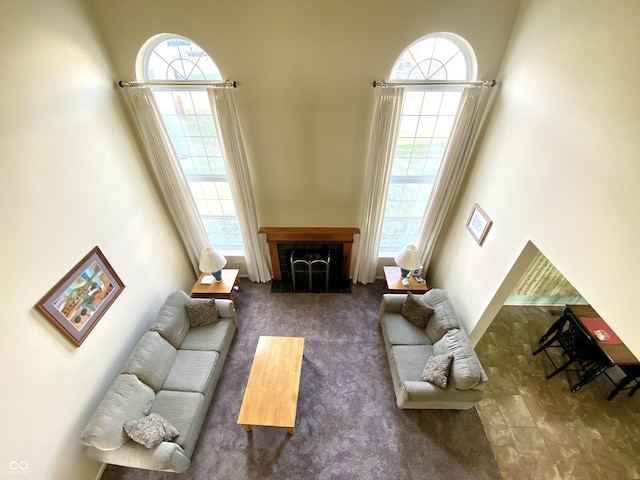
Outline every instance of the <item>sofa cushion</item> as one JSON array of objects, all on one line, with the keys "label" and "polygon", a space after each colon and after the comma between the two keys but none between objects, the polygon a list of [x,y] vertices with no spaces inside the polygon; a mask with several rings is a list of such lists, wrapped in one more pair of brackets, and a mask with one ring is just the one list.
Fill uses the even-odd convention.
[{"label": "sofa cushion", "polygon": [[161,388],[167,377],[171,369],[177,355],[177,350],[157,332],[148,331],[141,339],[125,363],[122,369],[122,373],[128,373],[136,375],[142,381],[153,388],[156,392]]},{"label": "sofa cushion", "polygon": [[204,302],[195,301],[184,306],[190,323],[190,328],[213,324],[218,320],[218,309],[215,302],[215,299],[211,299]]},{"label": "sofa cushion", "polygon": [[410,292],[408,292],[400,313],[404,317],[419,328],[425,328],[430,317],[435,312],[432,308],[423,302],[417,297]]},{"label": "sofa cushion", "polygon": [[81,441],[86,445],[91,445],[102,450],[115,450],[129,440],[123,428],[124,423],[129,420],[143,416],[148,414],[155,398],[155,394],[152,388],[139,380],[134,374],[120,374],[109,389],[85,428],[81,436]]},{"label": "sofa cushion", "polygon": [[152,449],[164,441],[170,441],[179,435],[178,430],[165,419],[156,413],[152,412],[147,416],[125,422],[124,429],[128,436],[133,440],[143,445],[147,448]]},{"label": "sofa cushion", "polygon": [[446,332],[452,329],[459,328],[459,323],[455,312],[449,299],[447,294],[444,290],[435,288],[430,290],[420,297],[420,301],[432,308],[434,312],[426,326],[426,333],[432,344],[441,339]]},{"label": "sofa cushion", "polygon": [[417,381],[422,382],[421,374],[426,364],[428,358],[433,355],[433,345],[397,345],[391,347],[391,363],[395,365],[398,376],[400,382],[411,381]]},{"label": "sofa cushion", "polygon": [[391,345],[414,345],[431,344],[425,330],[418,327],[408,321],[400,313],[386,313],[381,319],[381,325],[385,335]]},{"label": "sofa cushion", "polygon": [[182,448],[189,458],[193,452],[208,406],[204,404],[204,398],[202,394],[193,392],[184,392],[161,390],[157,395],[151,410],[165,418],[180,432],[179,436],[173,440],[176,443]]},{"label": "sofa cushion", "polygon": [[215,364],[219,356],[217,352],[209,351],[183,350],[179,350],[173,366],[162,388],[163,390],[186,391],[204,393],[211,382]]},{"label": "sofa cushion", "polygon": [[184,306],[192,303],[192,299],[183,291],[178,290],[170,293],[150,326],[149,330],[156,331],[164,338],[170,342],[175,348],[179,348],[190,329],[190,324]]},{"label": "sofa cushion", "polygon": [[451,354],[454,356],[449,375],[449,383],[459,389],[469,389],[475,387],[483,378],[483,369],[465,333],[458,329],[454,329],[447,332],[438,342],[434,343],[433,351],[434,355]]},{"label": "sofa cushion", "polygon": [[421,376],[423,380],[434,384],[442,388],[446,388],[449,371],[453,358],[453,354],[447,354],[445,355],[432,355],[427,361]]},{"label": "sofa cushion", "polygon": [[232,318],[219,318],[216,323],[190,329],[181,346],[181,350],[204,350],[221,352],[231,344],[236,328]]}]

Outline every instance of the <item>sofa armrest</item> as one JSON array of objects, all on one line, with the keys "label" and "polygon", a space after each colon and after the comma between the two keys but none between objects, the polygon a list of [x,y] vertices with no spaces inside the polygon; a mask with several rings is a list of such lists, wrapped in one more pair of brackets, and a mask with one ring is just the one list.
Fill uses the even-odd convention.
[{"label": "sofa armrest", "polygon": [[[218,313],[219,317],[224,318],[232,318],[237,327],[238,323],[238,318],[233,301],[225,298],[224,299],[216,298],[215,303],[218,309]],[[210,299],[198,298],[192,298],[193,302],[205,303],[210,301]]]},{"label": "sofa armrest", "polygon": [[407,294],[383,294],[381,306],[381,313],[384,312],[399,313],[406,299]]},{"label": "sofa armrest", "polygon": [[132,441],[129,441],[118,449],[105,451],[91,446],[87,448],[87,455],[91,458],[100,462],[151,470],[166,471],[178,473],[184,472],[189,468],[191,461],[185,454],[182,448],[177,444],[173,442],[163,442],[153,449],[149,449]]},{"label": "sofa armrest", "polygon": [[237,327],[238,324],[238,318],[237,313],[235,309],[235,306],[232,300],[224,299],[216,299],[216,304],[218,308],[219,316],[222,318],[232,318]]},{"label": "sofa armrest", "polygon": [[426,405],[432,402],[449,406],[439,408],[468,408],[479,401],[483,398],[483,390],[475,388],[467,390],[460,390],[450,385],[443,389],[428,382],[416,381],[406,381],[402,383],[398,400],[398,404],[417,403],[422,403]]}]

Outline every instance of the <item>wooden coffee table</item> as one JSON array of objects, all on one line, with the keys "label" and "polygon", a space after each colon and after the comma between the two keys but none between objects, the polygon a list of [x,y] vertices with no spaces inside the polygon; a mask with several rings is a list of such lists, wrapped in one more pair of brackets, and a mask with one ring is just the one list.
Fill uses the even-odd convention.
[{"label": "wooden coffee table", "polygon": [[242,404],[240,410],[237,423],[243,426],[247,431],[251,431],[253,426],[287,427],[289,434],[294,434],[300,377],[304,344],[304,338],[290,337],[260,336],[249,375]]}]

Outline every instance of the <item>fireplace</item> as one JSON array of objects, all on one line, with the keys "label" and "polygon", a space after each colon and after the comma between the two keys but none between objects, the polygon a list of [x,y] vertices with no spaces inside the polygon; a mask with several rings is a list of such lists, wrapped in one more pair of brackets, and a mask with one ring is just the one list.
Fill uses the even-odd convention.
[{"label": "fireplace", "polygon": [[[266,236],[274,278],[272,291],[277,288],[281,291],[294,291],[294,281],[296,291],[303,291],[322,292],[326,291],[335,292],[349,289],[351,254],[354,235],[359,233],[359,229],[342,227],[334,228],[282,227],[263,227],[258,231]],[[310,262],[321,257],[326,263],[326,270],[319,268],[323,265],[316,262],[306,275],[299,268],[295,270],[295,279],[292,267],[292,255],[298,259],[304,260],[306,256]],[[295,263],[298,267],[305,266],[301,263]],[[322,275],[325,275],[323,284]]]}]

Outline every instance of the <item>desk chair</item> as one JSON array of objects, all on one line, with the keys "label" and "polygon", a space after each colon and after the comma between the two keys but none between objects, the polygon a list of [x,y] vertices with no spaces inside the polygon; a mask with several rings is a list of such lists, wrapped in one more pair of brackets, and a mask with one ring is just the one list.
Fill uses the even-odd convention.
[{"label": "desk chair", "polygon": [[[555,370],[546,376],[548,380],[562,371],[573,371],[579,374],[578,382],[571,387],[571,392],[577,392],[585,385],[592,381],[612,365],[591,336],[581,323],[567,308],[562,316],[556,321],[539,341],[547,341],[533,352],[533,356],[544,351],[552,364]],[[560,348],[567,359],[563,364],[557,366],[547,350],[550,348]]]}]

